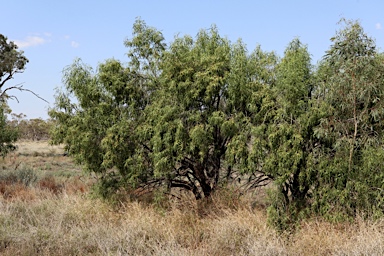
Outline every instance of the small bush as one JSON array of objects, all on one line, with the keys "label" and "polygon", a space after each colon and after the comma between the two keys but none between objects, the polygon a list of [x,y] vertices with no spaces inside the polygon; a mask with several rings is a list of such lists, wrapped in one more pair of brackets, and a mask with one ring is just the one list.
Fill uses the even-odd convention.
[{"label": "small bush", "polygon": [[2,183],[9,184],[14,184],[18,183],[22,184],[26,186],[30,186],[34,184],[37,181],[38,177],[35,171],[34,170],[29,168],[23,167],[23,168],[13,171],[6,171],[0,175],[0,180]]},{"label": "small bush", "polygon": [[18,181],[26,186],[28,186],[32,185],[36,182],[38,177],[36,173],[33,169],[25,168],[23,168],[17,171],[16,172],[17,179]]},{"label": "small bush", "polygon": [[267,191],[269,203],[271,203],[267,209],[268,220],[268,224],[273,227],[279,232],[293,232],[297,227],[302,220],[308,217],[310,213],[308,209],[302,205],[299,204],[302,202],[293,202],[287,203],[284,198],[283,194],[279,191],[274,189]]}]

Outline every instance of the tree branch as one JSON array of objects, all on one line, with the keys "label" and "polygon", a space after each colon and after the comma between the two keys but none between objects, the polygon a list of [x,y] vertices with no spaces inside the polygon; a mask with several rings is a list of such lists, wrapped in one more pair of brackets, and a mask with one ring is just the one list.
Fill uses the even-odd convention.
[{"label": "tree branch", "polygon": [[22,92],[25,91],[32,93],[33,95],[49,104],[49,102],[31,90],[24,88],[23,89],[23,84],[17,84],[19,85],[12,86],[5,89],[0,95],[0,100],[3,100],[5,98],[10,98],[15,99],[19,104],[19,101],[17,97],[13,95],[7,95],[6,92],[13,89],[16,89]]},{"label": "tree branch", "polygon": [[0,89],[4,86],[5,82],[6,82],[12,78],[14,73],[10,72],[8,76],[0,83]]}]

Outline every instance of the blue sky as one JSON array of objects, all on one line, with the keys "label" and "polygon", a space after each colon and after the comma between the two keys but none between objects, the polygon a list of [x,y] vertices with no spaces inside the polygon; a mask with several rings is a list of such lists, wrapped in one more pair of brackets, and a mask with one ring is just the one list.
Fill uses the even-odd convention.
[{"label": "blue sky", "polygon": [[384,0],[274,0],[246,1],[190,0],[186,1],[105,0],[74,0],[23,0],[1,0],[0,33],[7,36],[9,40],[16,42],[29,60],[25,73],[16,75],[6,86],[24,83],[24,87],[33,91],[51,103],[46,103],[26,92],[21,93],[14,91],[20,102],[10,101],[9,104],[15,113],[24,113],[29,118],[48,118],[47,111],[49,107],[53,106],[55,89],[61,85],[62,70],[77,57],[93,67],[109,58],[115,58],[127,63],[126,51],[122,41],[132,36],[132,26],[137,16],[141,17],[149,26],[153,26],[162,32],[167,42],[172,42],[175,36],[189,35],[195,36],[200,29],[209,28],[212,24],[216,24],[221,34],[234,42],[240,37],[246,44],[250,52],[259,44],[264,51],[274,51],[282,57],[285,48],[292,39],[299,37],[302,42],[308,45],[314,64],[321,58],[330,45],[330,39],[340,27],[337,23],[343,17],[347,19],[359,20],[367,33],[376,40],[377,45],[381,50],[384,45]]}]

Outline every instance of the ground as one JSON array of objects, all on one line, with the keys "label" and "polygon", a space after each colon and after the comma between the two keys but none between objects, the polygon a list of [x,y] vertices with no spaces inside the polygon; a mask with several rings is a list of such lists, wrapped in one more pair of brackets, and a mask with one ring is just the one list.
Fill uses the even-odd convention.
[{"label": "ground", "polygon": [[[240,197],[224,189],[215,194],[211,204],[197,203],[191,198],[159,198],[150,204],[144,201],[123,200],[112,205],[92,195],[91,185],[95,180],[82,172],[80,167],[74,164],[70,157],[63,155],[64,151],[62,146],[49,146],[46,141],[33,142],[25,141],[18,144],[18,150],[0,161],[0,255],[7,255],[222,255],[384,255],[384,219],[375,221],[358,219],[351,223],[333,224],[317,218],[303,221],[295,232],[279,234],[268,225],[265,206],[257,204],[258,197],[257,193]],[[201,208],[206,213],[201,215]]]}]

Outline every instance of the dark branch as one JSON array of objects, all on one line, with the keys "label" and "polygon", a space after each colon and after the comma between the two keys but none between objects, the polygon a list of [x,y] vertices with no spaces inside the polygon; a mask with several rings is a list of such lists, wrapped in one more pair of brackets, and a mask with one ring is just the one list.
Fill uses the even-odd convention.
[{"label": "dark branch", "polygon": [[21,92],[26,91],[31,93],[38,98],[44,101],[49,104],[49,102],[31,90],[25,88],[24,89],[22,84],[17,84],[19,85],[12,86],[5,89],[0,95],[0,99],[8,98],[15,99],[19,104],[19,101],[17,97],[13,95],[7,95],[6,92],[10,90],[15,89],[21,91]]},{"label": "dark branch", "polygon": [[13,74],[11,71],[8,76],[0,83],[0,89],[4,86],[5,82],[6,82],[11,79],[13,78]]}]

